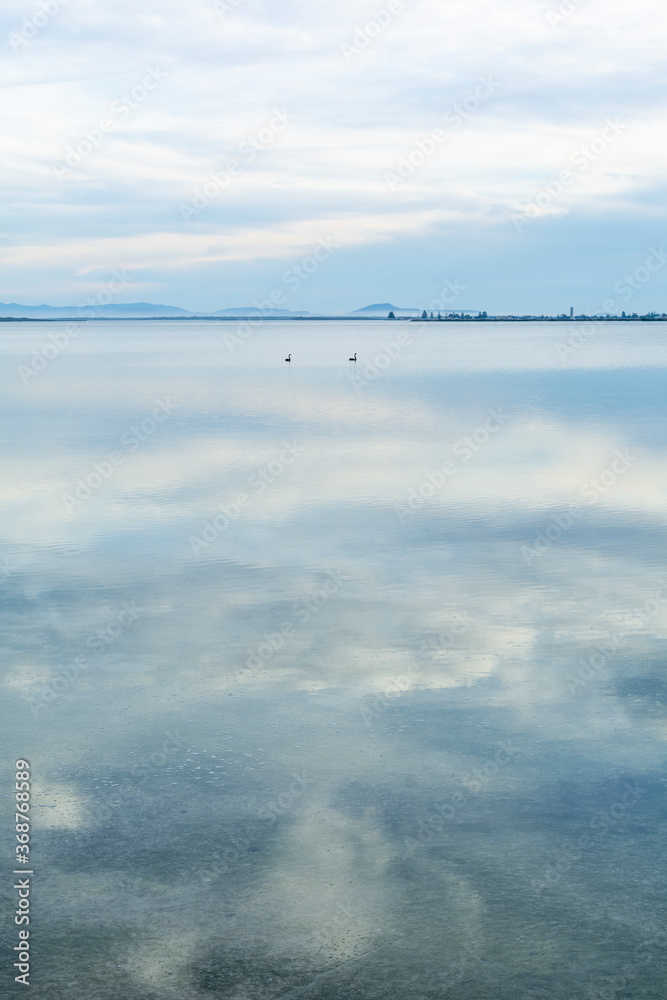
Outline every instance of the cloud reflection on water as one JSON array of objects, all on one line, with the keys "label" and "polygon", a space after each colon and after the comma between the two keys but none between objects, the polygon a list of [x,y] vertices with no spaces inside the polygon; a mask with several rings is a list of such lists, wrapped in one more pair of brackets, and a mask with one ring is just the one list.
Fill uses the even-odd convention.
[{"label": "cloud reflection on water", "polygon": [[[5,443],[4,552],[16,568],[3,586],[5,728],[21,754],[27,739],[48,794],[36,820],[36,848],[55,874],[45,888],[42,927],[54,943],[56,911],[77,928],[81,913],[102,920],[86,892],[107,894],[104,940],[92,957],[101,997],[115,997],[104,967],[112,950],[128,997],[230,996],[254,984],[269,998],[315,983],[316,995],[336,997],[351,975],[374,991],[391,968],[394,995],[473,995],[520,996],[541,987],[560,997],[615,965],[605,942],[615,939],[619,955],[661,915],[647,877],[659,864],[663,809],[659,793],[665,713],[661,683],[666,607],[638,616],[660,586],[665,527],[664,446],[653,430],[663,411],[651,368],[661,365],[658,343],[617,406],[604,387],[636,346],[615,339],[603,370],[590,372],[588,397],[572,392],[572,374],[556,370],[489,370],[489,355],[471,377],[481,337],[505,368],[504,327],[471,335],[466,371],[450,371],[451,333],[441,344],[427,331],[432,357],[426,369],[419,351],[357,397],[343,365],[326,367],[342,328],[307,329],[312,366],[291,371],[230,360],[198,326],[176,332],[166,324],[163,354],[122,353],[130,328],[107,325],[43,376],[27,419]],[[81,506],[68,515],[60,496],[162,392],[178,402],[178,413]],[[529,886],[599,810],[613,806],[626,779],[647,781],[648,795],[540,900]],[[528,565],[520,552],[621,449],[638,459],[540,558]],[[305,452],[197,557],[187,540],[279,452],[286,439]],[[394,507],[499,405],[512,418],[403,523]],[[417,838],[433,808],[460,792],[509,738],[520,748],[511,762],[480,783],[433,842]],[[89,644],[129,600],[142,609],[135,622],[100,650]],[[574,691],[568,677],[615,634],[625,639]],[[258,331],[247,358],[282,350],[283,326]],[[71,946],[44,961],[45,978],[72,962]],[[29,398],[8,369],[4,406]],[[370,351],[376,325],[343,328]],[[310,603],[331,574],[340,574],[341,586]],[[69,680],[65,666],[83,653],[89,663]],[[61,874],[76,861],[90,888]],[[308,776],[303,795],[290,795],[295,773]],[[113,894],[114,872],[129,880],[127,892]],[[615,875],[600,885],[602,858]],[[151,338],[161,326],[132,330]],[[619,913],[627,942],[612,924]]]}]

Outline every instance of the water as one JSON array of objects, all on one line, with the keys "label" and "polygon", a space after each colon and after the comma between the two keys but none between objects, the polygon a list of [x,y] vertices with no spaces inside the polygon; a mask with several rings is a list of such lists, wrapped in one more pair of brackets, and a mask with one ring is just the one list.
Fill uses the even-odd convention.
[{"label": "water", "polygon": [[[47,1000],[162,1000],[385,997],[399,1000],[631,997],[662,998],[665,968],[665,743],[667,708],[664,644],[667,615],[664,330],[661,324],[420,324],[373,322],[162,323],[2,323],[3,490],[0,595],[2,602],[2,844],[8,873],[14,861],[14,761],[25,756],[32,772],[32,995]],[[16,945],[16,927],[3,922],[3,955]],[[3,895],[15,906],[10,874]]]}]

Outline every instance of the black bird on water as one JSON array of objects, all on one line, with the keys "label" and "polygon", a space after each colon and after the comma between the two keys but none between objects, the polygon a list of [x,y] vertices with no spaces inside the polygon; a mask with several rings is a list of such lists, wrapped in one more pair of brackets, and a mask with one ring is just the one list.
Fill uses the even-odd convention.
[{"label": "black bird on water", "polygon": [[289,355],[285,360],[285,362],[291,362],[291,352]]},{"label": "black bird on water", "polygon": [[355,352],[354,357],[349,358],[348,360],[351,361],[356,362],[357,360],[357,352]]}]

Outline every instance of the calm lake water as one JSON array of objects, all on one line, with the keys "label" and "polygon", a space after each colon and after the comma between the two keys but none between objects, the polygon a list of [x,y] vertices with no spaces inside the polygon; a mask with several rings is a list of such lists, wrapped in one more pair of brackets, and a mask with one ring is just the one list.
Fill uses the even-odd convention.
[{"label": "calm lake water", "polygon": [[[3,323],[0,328],[3,486],[1,500],[3,898],[13,912],[14,762],[24,756],[33,774],[32,997],[77,1000],[348,1000],[570,1000],[593,997],[664,1000],[667,911],[665,788],[667,569],[666,327],[658,323],[432,324],[367,322],[153,323]],[[18,937],[9,917],[2,926],[5,959]]]}]

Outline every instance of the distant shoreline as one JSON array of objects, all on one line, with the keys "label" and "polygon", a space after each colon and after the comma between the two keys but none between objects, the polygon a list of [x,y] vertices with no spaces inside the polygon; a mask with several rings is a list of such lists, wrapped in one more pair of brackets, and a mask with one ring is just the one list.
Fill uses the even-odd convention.
[{"label": "distant shoreline", "polygon": [[377,316],[298,316],[282,317],[249,315],[227,316],[143,316],[129,317],[87,316],[37,317],[0,317],[0,322],[56,323],[69,322],[110,322],[115,323],[155,321],[180,322],[243,322],[255,321],[259,323],[270,322],[374,322],[393,323],[404,322],[445,324],[458,323],[537,323],[552,322],[565,323],[588,322],[667,322],[667,314],[659,315],[629,316],[596,316],[582,315],[573,317],[565,316],[489,316],[482,318],[477,316],[432,318],[410,317],[397,317],[390,319]]}]

